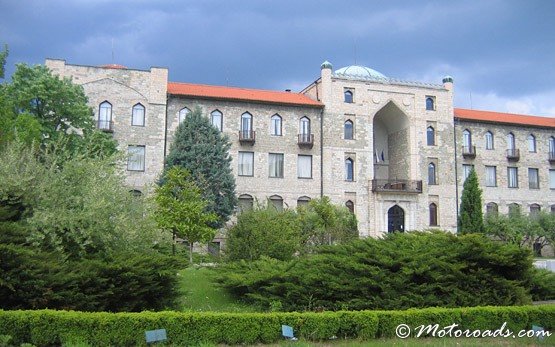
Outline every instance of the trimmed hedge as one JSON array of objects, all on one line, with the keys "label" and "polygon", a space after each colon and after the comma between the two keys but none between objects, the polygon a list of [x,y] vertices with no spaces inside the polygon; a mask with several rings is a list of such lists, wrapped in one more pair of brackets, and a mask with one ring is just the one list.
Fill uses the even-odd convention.
[{"label": "trimmed hedge", "polygon": [[364,340],[386,337],[395,337],[395,327],[402,323],[409,324],[413,329],[419,325],[438,324],[443,327],[457,322],[461,329],[498,329],[507,321],[507,328],[515,332],[524,329],[530,329],[532,324],[541,326],[550,331],[555,330],[555,305],[539,306],[448,308],[411,309],[404,311],[347,311],[315,313],[203,313],[163,312],[119,313],[40,310],[36,311],[0,311],[0,335],[11,335],[14,343],[31,343],[38,346],[55,345],[77,341],[95,346],[127,346],[146,345],[144,331],[163,328],[167,330],[168,342],[175,345],[193,345],[205,342],[214,343],[237,344],[270,343],[282,340],[281,333],[281,324],[292,325],[296,336],[308,340],[326,340],[332,337]]}]

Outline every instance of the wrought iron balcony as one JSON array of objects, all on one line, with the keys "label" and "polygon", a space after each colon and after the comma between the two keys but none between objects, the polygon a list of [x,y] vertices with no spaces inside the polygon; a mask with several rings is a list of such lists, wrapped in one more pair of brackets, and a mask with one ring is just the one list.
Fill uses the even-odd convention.
[{"label": "wrought iron balcony", "polygon": [[549,152],[549,162],[551,163],[555,163],[555,152]]},{"label": "wrought iron balcony", "polygon": [[519,149],[507,149],[507,159],[510,161],[519,161],[520,157],[520,154]]},{"label": "wrought iron balcony", "polygon": [[298,134],[298,143],[299,147],[301,147],[312,148],[314,143],[314,135],[312,134]]},{"label": "wrought iron balcony", "polygon": [[240,130],[239,133],[239,140],[241,144],[247,144],[254,145],[255,141],[255,131],[251,130]]},{"label": "wrought iron balcony", "polygon": [[113,122],[110,120],[98,120],[97,123],[97,128],[100,130],[107,132],[113,132]]},{"label": "wrought iron balcony", "polygon": [[375,192],[408,193],[412,193],[417,194],[422,193],[422,180],[406,180],[384,179],[373,179],[372,182],[372,191]]},{"label": "wrought iron balcony", "polygon": [[476,147],[472,145],[473,146],[463,146],[462,149],[462,154],[464,158],[468,158],[472,159],[476,157]]}]

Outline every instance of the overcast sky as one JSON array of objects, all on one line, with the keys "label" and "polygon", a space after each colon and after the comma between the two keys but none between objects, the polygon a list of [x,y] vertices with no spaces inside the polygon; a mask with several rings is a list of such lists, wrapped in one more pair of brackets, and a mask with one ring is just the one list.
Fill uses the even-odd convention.
[{"label": "overcast sky", "polygon": [[132,68],[147,69],[152,66],[168,67],[171,81],[200,83],[280,90],[288,88],[298,91],[319,77],[321,63],[325,60],[332,62],[334,69],[353,64],[365,65],[390,77],[425,82],[441,83],[442,76],[453,75],[455,86],[455,106],[477,109],[540,115],[555,116],[555,1],[548,0],[404,1],[324,1],[197,0],[153,1],[130,0],[120,1],[96,0],[0,0],[0,43],[8,43],[10,52],[7,68],[8,75],[13,72],[15,63],[42,64],[47,57],[64,59],[71,64],[96,65],[116,63]]}]

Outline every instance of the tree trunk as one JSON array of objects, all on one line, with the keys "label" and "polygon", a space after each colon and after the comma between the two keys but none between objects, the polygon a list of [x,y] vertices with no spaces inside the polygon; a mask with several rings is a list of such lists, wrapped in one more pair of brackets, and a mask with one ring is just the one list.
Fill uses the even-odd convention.
[{"label": "tree trunk", "polygon": [[189,260],[191,266],[193,263],[193,242],[189,242]]}]

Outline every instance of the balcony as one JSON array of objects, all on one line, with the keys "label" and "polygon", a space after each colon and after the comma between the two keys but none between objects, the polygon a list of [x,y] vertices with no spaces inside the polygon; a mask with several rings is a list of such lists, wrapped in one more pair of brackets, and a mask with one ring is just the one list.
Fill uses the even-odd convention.
[{"label": "balcony", "polygon": [[251,130],[240,130],[239,133],[239,142],[242,144],[250,144],[251,146],[254,145],[255,141],[255,131]]},{"label": "balcony", "polygon": [[110,120],[98,120],[97,123],[97,128],[102,131],[107,132],[113,132],[113,122]]},{"label": "balcony", "polygon": [[464,158],[474,159],[476,156],[476,147],[472,145],[473,146],[463,146],[462,149],[462,154]]},{"label": "balcony", "polygon": [[418,194],[422,193],[422,180],[399,180],[377,179],[373,179],[372,182],[372,192],[397,193],[405,193]]},{"label": "balcony", "polygon": [[519,149],[508,149],[506,150],[507,154],[507,159],[510,161],[519,161],[520,157],[520,154]]},{"label": "balcony", "polygon": [[553,164],[555,163],[555,152],[549,152],[549,161],[552,165]]},{"label": "balcony", "polygon": [[314,141],[314,135],[312,134],[298,134],[298,143],[299,147],[303,148],[307,148],[311,149],[313,147]]}]

